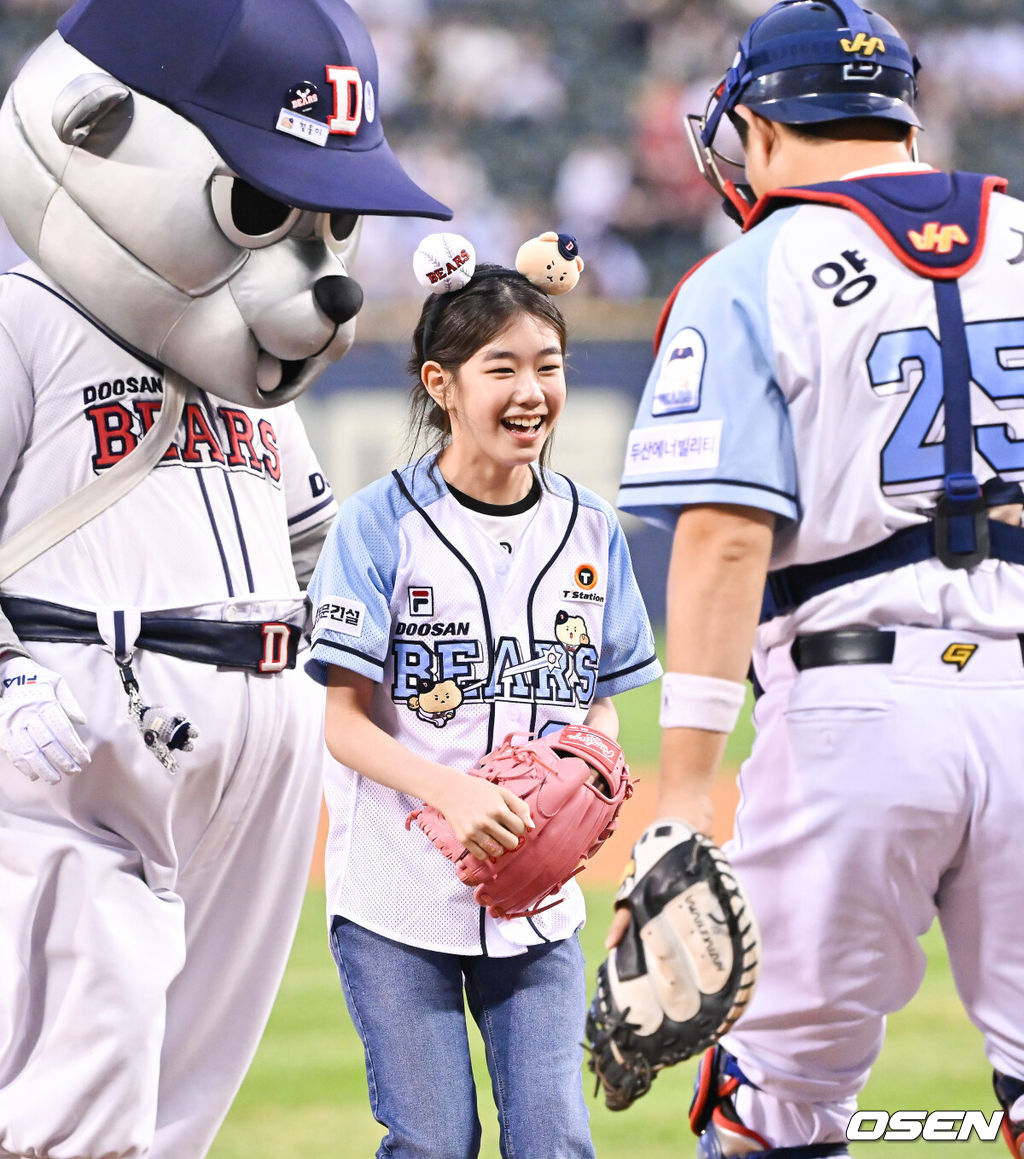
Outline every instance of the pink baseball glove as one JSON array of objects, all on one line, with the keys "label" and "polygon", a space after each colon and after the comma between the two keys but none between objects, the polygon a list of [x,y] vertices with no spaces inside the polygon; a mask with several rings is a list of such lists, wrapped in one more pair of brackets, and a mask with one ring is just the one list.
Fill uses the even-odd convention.
[{"label": "pink baseball glove", "polygon": [[528,803],[535,826],[520,839],[519,846],[492,860],[479,861],[459,842],[442,814],[429,805],[410,813],[406,827],[416,820],[435,846],[454,863],[460,880],[474,888],[474,897],[492,916],[506,918],[532,916],[559,903],[540,904],[585,867],[580,863],[593,855],[616,828],[619,808],[634,789],[620,746],[604,734],[585,725],[573,725],[535,740],[508,735],[499,747],[483,757],[468,774],[483,777],[506,788]]}]

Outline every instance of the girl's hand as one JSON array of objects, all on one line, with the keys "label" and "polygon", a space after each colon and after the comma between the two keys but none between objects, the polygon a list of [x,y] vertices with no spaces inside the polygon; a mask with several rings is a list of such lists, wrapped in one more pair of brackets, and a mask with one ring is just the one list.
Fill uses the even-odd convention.
[{"label": "girl's hand", "polygon": [[473,856],[481,860],[493,859],[518,846],[521,835],[534,826],[527,803],[510,791],[488,781],[448,769],[428,802],[442,813],[457,838]]}]

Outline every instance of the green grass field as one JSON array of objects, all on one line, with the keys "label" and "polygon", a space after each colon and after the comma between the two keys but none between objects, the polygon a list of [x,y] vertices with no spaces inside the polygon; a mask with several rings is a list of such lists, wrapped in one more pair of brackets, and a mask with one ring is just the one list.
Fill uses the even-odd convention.
[{"label": "green grass field", "polygon": [[[283,986],[256,1060],[210,1155],[210,1159],[372,1159],[383,1132],[369,1113],[360,1044],[348,1018],[326,939],[323,891],[310,889]],[[955,996],[941,939],[934,928],[924,941],[930,964],[923,988],[911,1006],[890,1019],[886,1047],[859,1102],[863,1109],[976,1109],[988,1116],[996,1108],[980,1037],[968,1023]],[[659,1075],[651,1091],[625,1112],[610,1113],[593,1093],[592,1075],[584,1077],[598,1159],[678,1159],[693,1154],[693,1140],[685,1123],[695,1067],[686,1062]],[[623,745],[636,767],[653,764],[657,751],[657,687],[639,690],[619,699]],[[859,1143],[851,1153],[865,1159],[963,1159],[1006,1152],[1003,1143],[986,1144],[974,1139],[969,1142]],[[587,892],[590,920],[581,934],[593,992],[593,974],[604,956],[602,945],[611,909],[611,889],[591,887]],[[482,1159],[498,1159],[497,1133],[481,1045],[477,1042],[478,1085],[484,1134]],[[749,713],[732,738],[728,759],[735,766],[750,746]]]},{"label": "green grass field", "polygon": [[[210,1155],[217,1159],[371,1159],[383,1132],[369,1115],[361,1047],[349,1021],[326,942],[323,893],[311,889],[281,993],[253,1067]],[[931,965],[923,989],[911,1007],[891,1019],[887,1045],[860,1103],[870,1109],[981,1109],[987,1116],[995,1108],[980,1040],[963,1015],[954,994],[940,940],[932,932],[925,941]],[[677,1159],[693,1153],[693,1141],[685,1125],[694,1068],[686,1063],[660,1074],[650,1092],[625,1112],[610,1113],[593,1093],[592,1076],[584,1076],[598,1159]],[[861,1143],[853,1153],[867,1159],[968,1159],[981,1153],[999,1155],[1002,1142],[989,1145],[973,1140],[969,1143]],[[602,945],[611,892],[588,892],[591,919],[582,935],[591,974],[603,957]],[[482,1159],[498,1159],[495,1118],[484,1071],[480,1071],[481,1117],[485,1131]]]}]

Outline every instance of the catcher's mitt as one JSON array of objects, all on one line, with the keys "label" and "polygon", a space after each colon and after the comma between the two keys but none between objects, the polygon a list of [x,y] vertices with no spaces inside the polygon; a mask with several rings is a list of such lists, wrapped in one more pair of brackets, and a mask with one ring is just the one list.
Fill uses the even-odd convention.
[{"label": "catcher's mitt", "polygon": [[626,935],[598,970],[596,992],[587,1017],[589,1066],[604,1089],[606,1106],[614,1111],[624,1109],[649,1089],[656,1072],[705,1050],[730,1028],[752,997],[759,966],[759,934],[747,899],[719,847],[681,820],[659,820],[648,827],[633,848],[633,859],[616,897],[616,906],[628,906],[632,919]]},{"label": "catcher's mitt", "polygon": [[458,841],[442,814],[429,805],[414,811],[406,820],[407,829],[415,819],[437,848],[454,862],[459,879],[473,888],[476,899],[492,916],[506,918],[532,916],[559,903],[540,904],[583,868],[581,861],[593,855],[617,826],[618,809],[634,788],[620,746],[602,733],[585,725],[571,726],[537,739],[518,739],[512,734],[468,772],[502,785],[529,804],[535,828],[528,830],[517,847],[492,860],[479,861]]}]

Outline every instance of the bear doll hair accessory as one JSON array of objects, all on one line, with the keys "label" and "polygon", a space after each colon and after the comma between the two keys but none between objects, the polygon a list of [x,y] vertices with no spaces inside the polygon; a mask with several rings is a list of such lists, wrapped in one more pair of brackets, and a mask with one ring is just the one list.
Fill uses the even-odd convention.
[{"label": "bear doll hair accessory", "polygon": [[[426,351],[449,296],[465,288],[476,274],[476,253],[472,244],[459,234],[445,232],[427,235],[419,244],[413,258],[413,268],[418,282],[437,296],[423,327],[421,350]],[[577,240],[571,235],[548,231],[522,244],[516,255],[515,270],[537,288],[550,295],[563,294],[576,287],[585,264],[578,253]],[[478,277],[509,275],[510,271],[503,266],[489,266],[481,269]]]}]

